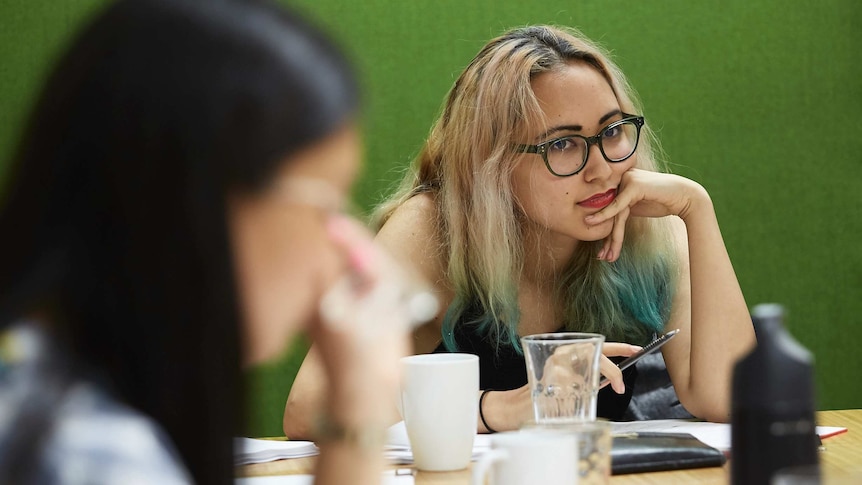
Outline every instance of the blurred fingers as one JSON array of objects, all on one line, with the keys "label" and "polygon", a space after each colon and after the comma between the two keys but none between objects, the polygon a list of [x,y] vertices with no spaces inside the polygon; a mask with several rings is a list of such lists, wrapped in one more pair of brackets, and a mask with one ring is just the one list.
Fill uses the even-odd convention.
[{"label": "blurred fingers", "polygon": [[347,274],[330,287],[321,300],[320,311],[324,321],[336,327],[355,326],[354,331],[364,332],[369,338],[377,336],[382,332],[405,332],[416,324],[424,322],[436,315],[438,307],[438,300],[424,285],[398,266],[373,240],[369,231],[357,221],[345,215],[332,214],[327,221],[327,232],[334,244],[345,253],[347,264]]},{"label": "blurred fingers", "polygon": [[348,216],[336,213],[329,216],[326,225],[328,235],[333,243],[345,253],[350,269],[363,279],[374,279],[380,271],[381,257],[378,249],[374,244],[370,232],[359,223]]}]

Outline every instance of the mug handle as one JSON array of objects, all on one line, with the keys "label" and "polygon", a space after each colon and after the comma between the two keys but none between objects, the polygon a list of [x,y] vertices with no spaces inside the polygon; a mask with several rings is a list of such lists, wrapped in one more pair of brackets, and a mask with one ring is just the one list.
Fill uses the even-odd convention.
[{"label": "mug handle", "polygon": [[488,473],[491,465],[497,461],[504,460],[509,458],[509,453],[503,449],[492,449],[481,456],[472,469],[472,476],[471,485],[484,485],[487,473]]}]

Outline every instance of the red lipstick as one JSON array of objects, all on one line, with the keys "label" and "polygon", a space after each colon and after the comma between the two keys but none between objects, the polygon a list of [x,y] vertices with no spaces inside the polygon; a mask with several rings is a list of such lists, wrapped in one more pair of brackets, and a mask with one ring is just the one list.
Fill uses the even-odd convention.
[{"label": "red lipstick", "polygon": [[616,195],[616,189],[612,188],[606,192],[594,195],[584,200],[577,203],[580,206],[593,209],[601,209],[612,203]]}]

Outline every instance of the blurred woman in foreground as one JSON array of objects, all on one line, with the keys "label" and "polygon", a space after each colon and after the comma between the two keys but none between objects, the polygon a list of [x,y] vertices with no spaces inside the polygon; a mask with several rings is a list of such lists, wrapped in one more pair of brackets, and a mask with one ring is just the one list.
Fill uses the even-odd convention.
[{"label": "blurred woman in foreground", "polygon": [[319,427],[318,483],[366,483],[380,481],[384,415],[398,384],[397,360],[406,350],[406,311],[402,313],[393,268],[387,268],[366,232],[339,211],[359,168],[360,146],[355,118],[358,106],[357,81],[343,56],[320,32],[295,15],[266,2],[138,1],[112,3],[79,35],[51,74],[14,160],[0,204],[0,320],[4,343],[0,360],[0,482],[127,483],[231,483],[233,474],[232,437],[241,433],[241,366],[276,356],[298,329],[308,330],[321,352],[334,396]]}]

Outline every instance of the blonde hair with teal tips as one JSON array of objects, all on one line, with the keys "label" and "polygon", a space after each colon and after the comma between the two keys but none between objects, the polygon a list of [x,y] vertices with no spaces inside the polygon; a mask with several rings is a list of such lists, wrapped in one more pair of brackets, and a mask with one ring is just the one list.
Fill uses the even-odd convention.
[{"label": "blonde hair with teal tips", "polygon": [[[396,193],[377,209],[374,220],[379,228],[399,205],[419,192],[432,191],[437,208],[436,224],[442,244],[439,250],[445,256],[447,277],[456,295],[443,320],[443,341],[448,349],[456,350],[452,330],[456,324],[473,325],[494,342],[520,348],[517,330],[520,314],[518,303],[518,281],[524,266],[523,212],[512,190],[511,175],[520,155],[512,147],[514,142],[527,136],[527,127],[546,125],[543,114],[530,83],[537,74],[560,69],[572,62],[585,62],[601,73],[612,88],[623,112],[642,113],[637,97],[610,56],[575,29],[551,26],[529,26],[509,31],[487,43],[456,80],[422,150]],[[630,218],[627,223],[626,237],[620,258],[612,264],[595,259],[602,241],[580,243],[564,272],[546,276],[553,279],[562,310],[560,327],[567,330],[603,333],[609,341],[644,343],[661,330],[668,315],[677,274],[673,239],[666,219]],[[645,124],[638,147],[637,168],[657,171],[660,151],[653,131]]]}]

